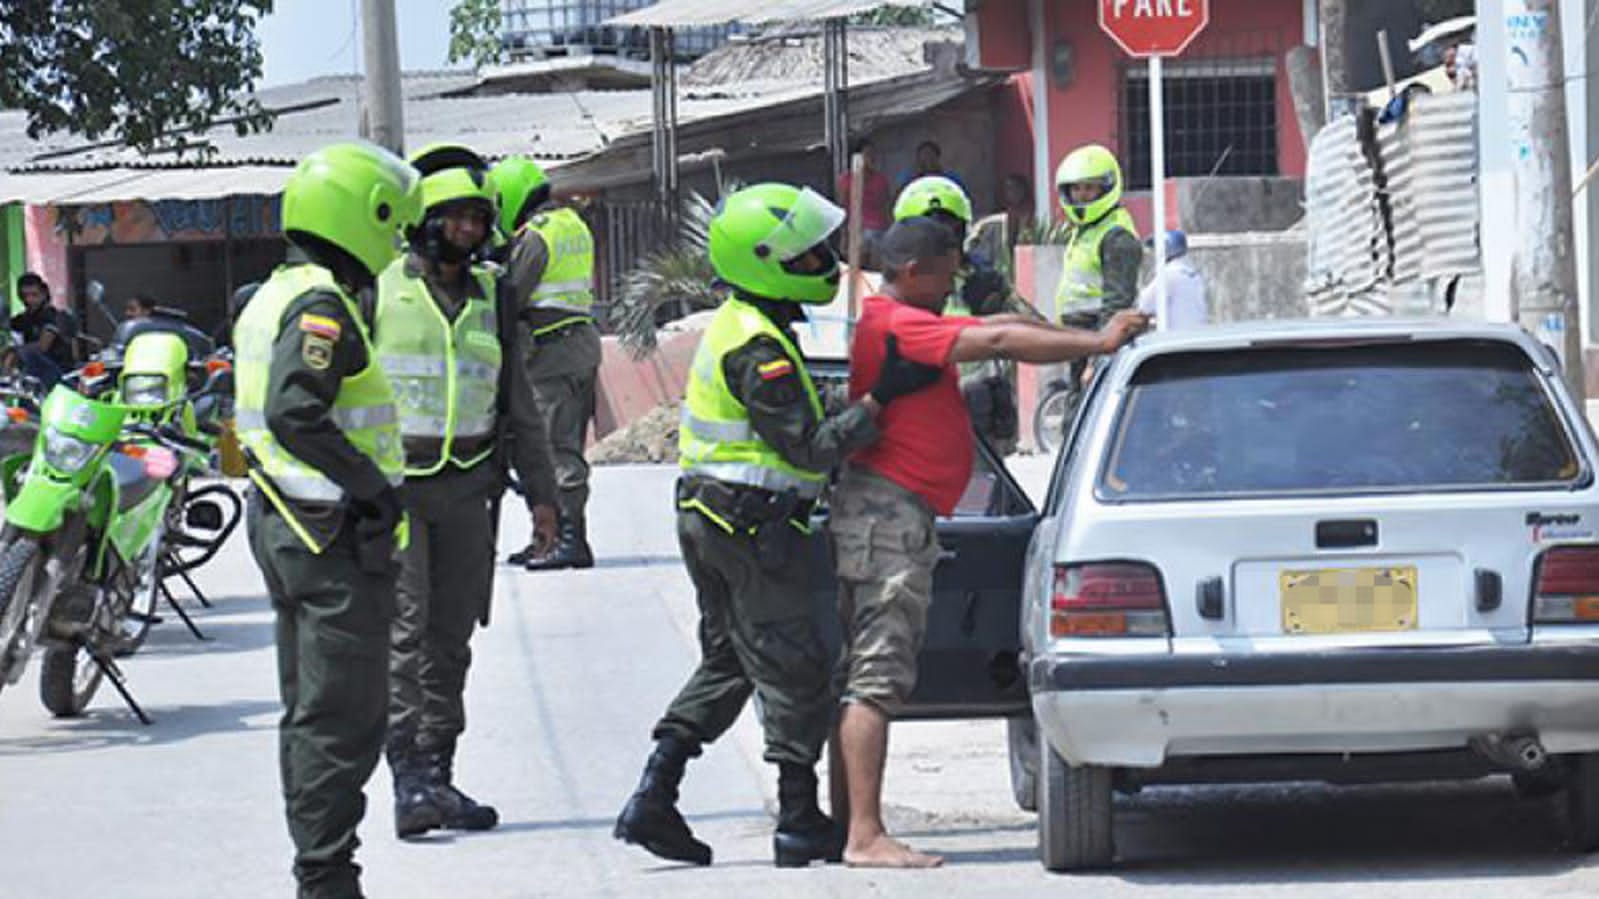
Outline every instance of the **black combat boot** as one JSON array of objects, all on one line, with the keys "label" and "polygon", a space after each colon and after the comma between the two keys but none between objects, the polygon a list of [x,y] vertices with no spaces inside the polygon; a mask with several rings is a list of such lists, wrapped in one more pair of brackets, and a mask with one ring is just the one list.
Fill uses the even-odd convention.
[{"label": "black combat boot", "polygon": [[557,542],[545,554],[533,556],[523,564],[527,571],[540,571],[570,569],[588,569],[594,567],[594,559],[586,537],[586,527],[582,521],[563,520]]},{"label": "black combat boot", "polygon": [[817,777],[812,766],[784,762],[779,764],[779,810],[777,827],[773,839],[775,864],[779,867],[804,867],[817,860],[836,863],[842,861],[847,835],[846,829],[821,811],[817,802]]},{"label": "black combat boot", "polygon": [[491,806],[478,803],[453,785],[453,764],[454,746],[425,754],[427,784],[435,804],[441,814],[443,828],[470,831],[483,831],[493,829],[500,822],[497,810]]},{"label": "black combat boot", "polygon": [[407,741],[391,740],[386,748],[387,761],[393,775],[395,827],[397,837],[405,839],[421,835],[443,826],[443,814],[428,783],[426,763]]},{"label": "black combat boot", "polygon": [[538,548],[536,542],[530,542],[527,546],[522,549],[509,554],[506,559],[506,563],[517,566],[525,566],[531,561],[538,557]]},{"label": "black combat boot", "polygon": [[663,736],[647,761],[640,783],[620,814],[613,832],[615,837],[628,843],[639,845],[660,858],[699,865],[711,865],[712,851],[708,845],[696,839],[675,806],[687,759],[700,755],[699,744]]}]

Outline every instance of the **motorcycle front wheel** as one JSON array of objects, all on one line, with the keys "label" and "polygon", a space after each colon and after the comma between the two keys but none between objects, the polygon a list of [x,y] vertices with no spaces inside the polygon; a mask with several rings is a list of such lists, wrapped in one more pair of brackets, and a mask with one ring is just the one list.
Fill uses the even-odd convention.
[{"label": "motorcycle front wheel", "polygon": [[92,657],[90,649],[85,645],[68,647],[51,647],[44,652],[40,672],[40,699],[45,708],[56,718],[72,718],[81,716],[87,708],[103,678],[102,670]]},{"label": "motorcycle front wheel", "polygon": [[0,544],[0,688],[19,679],[34,637],[34,614],[30,602],[34,582],[42,568],[37,542],[18,535],[12,535]]}]

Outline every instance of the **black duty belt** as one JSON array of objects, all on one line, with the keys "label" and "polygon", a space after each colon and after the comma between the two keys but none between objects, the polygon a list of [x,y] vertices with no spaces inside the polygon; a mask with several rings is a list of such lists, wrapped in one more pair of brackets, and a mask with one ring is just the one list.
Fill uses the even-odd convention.
[{"label": "black duty belt", "polygon": [[730,483],[706,477],[685,476],[677,482],[676,493],[679,504],[697,500],[737,528],[752,529],[768,523],[787,520],[807,524],[814,506],[814,501],[802,498],[794,491],[778,492],[756,487]]}]

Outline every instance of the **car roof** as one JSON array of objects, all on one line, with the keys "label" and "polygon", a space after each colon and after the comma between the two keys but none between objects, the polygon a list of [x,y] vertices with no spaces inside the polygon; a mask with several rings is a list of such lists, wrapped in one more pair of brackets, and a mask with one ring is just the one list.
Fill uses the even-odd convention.
[{"label": "car roof", "polygon": [[1518,326],[1506,323],[1457,319],[1372,317],[1261,320],[1231,323],[1172,331],[1156,331],[1136,339],[1131,346],[1132,354],[1138,358],[1175,352],[1235,349],[1265,343],[1288,346],[1302,344],[1308,347],[1331,342],[1485,339],[1516,343],[1541,363],[1545,362],[1529,335]]}]

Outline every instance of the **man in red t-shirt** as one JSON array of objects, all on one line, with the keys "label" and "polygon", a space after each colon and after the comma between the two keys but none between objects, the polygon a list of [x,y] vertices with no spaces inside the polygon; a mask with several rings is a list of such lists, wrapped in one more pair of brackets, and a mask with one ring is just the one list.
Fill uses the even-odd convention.
[{"label": "man in red t-shirt", "polygon": [[949,230],[927,218],[910,218],[891,227],[882,242],[885,294],[866,298],[851,350],[851,393],[856,396],[873,383],[892,337],[904,359],[945,368],[940,382],[883,410],[878,442],[853,454],[831,496],[830,527],[840,585],[840,614],[847,634],[840,664],[843,710],[834,743],[834,816],[848,808],[849,834],[843,860],[852,866],[929,867],[942,863],[940,858],[914,851],[888,836],[881,819],[880,800],[889,718],[913,688],[939,550],[934,516],[951,514],[970,480],[974,456],[971,422],[959,386],[957,363],[999,358],[1038,363],[1057,363],[1089,355],[1112,354],[1147,326],[1147,317],[1135,312],[1118,313],[1100,333],[1063,328],[1016,316],[944,317],[940,313],[960,265],[959,248]]}]

